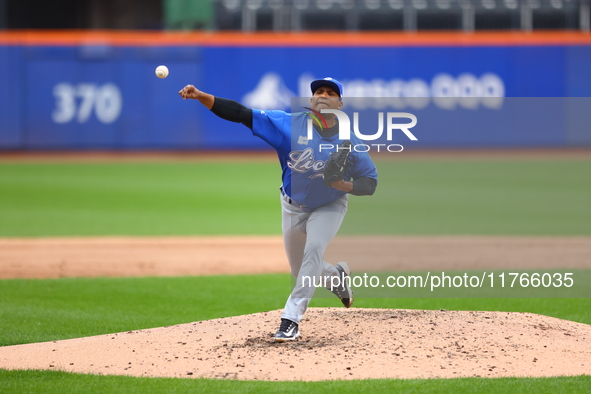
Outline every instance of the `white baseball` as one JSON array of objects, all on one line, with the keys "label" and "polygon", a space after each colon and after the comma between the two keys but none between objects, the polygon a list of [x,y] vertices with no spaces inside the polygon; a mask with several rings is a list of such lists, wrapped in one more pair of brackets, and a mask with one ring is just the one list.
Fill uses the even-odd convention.
[{"label": "white baseball", "polygon": [[166,66],[162,65],[161,65],[156,68],[155,73],[158,78],[165,78],[168,76],[169,72],[168,68]]}]

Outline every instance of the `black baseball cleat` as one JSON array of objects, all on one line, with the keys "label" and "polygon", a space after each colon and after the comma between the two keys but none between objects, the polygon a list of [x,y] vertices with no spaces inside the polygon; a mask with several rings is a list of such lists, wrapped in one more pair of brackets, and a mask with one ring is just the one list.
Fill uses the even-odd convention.
[{"label": "black baseball cleat", "polygon": [[280,326],[274,337],[274,342],[281,342],[292,341],[299,337],[300,335],[298,324],[290,320],[282,318]]},{"label": "black baseball cleat", "polygon": [[336,265],[337,272],[340,279],[340,286],[332,290],[332,291],[341,301],[346,308],[352,307],[354,301],[353,296],[353,292],[350,287],[347,279],[350,275],[350,270],[346,262],[341,262]]}]

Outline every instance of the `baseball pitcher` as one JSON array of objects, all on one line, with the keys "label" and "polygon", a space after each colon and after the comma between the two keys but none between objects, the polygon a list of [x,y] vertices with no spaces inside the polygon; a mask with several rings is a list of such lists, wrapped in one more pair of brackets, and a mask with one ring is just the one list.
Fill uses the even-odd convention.
[{"label": "baseball pitcher", "polygon": [[[276,150],[282,169],[282,184],[280,191],[282,210],[282,229],[284,244],[292,275],[296,278],[296,283],[286,303],[279,328],[274,337],[275,342],[293,341],[300,336],[299,325],[317,286],[321,284],[335,294],[348,309],[353,303],[353,294],[348,279],[351,271],[345,261],[334,265],[324,261],[325,250],[338,231],[347,211],[349,194],[360,196],[374,194],[377,184],[377,170],[368,153],[355,151],[352,147],[361,142],[352,134],[351,140],[340,141],[338,119],[334,114],[322,113],[322,109],[342,109],[343,86],[332,77],[312,81],[310,106],[297,113],[251,109],[235,101],[222,98],[200,91],[192,85],[186,86],[178,92],[183,99],[196,99],[218,116],[227,120],[244,124],[256,136],[264,140]],[[313,126],[312,139],[308,132],[310,121]]]}]

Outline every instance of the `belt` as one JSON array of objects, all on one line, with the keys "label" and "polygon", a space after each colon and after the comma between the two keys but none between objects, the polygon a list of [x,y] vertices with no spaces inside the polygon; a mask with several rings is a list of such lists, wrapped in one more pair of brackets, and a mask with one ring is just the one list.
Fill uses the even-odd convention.
[{"label": "belt", "polygon": [[289,203],[289,204],[298,208],[304,212],[307,213],[311,212],[314,209],[303,205],[301,205],[294,201],[285,191],[282,186],[280,188],[281,194],[284,200]]}]

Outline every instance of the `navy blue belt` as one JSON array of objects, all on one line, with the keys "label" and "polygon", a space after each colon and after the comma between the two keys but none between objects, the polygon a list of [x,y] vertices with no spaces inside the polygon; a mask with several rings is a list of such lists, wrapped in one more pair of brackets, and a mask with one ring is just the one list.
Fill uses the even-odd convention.
[{"label": "navy blue belt", "polygon": [[289,204],[299,208],[300,209],[304,212],[307,213],[311,212],[314,209],[309,207],[305,206],[299,204],[293,200],[291,198],[284,190],[282,186],[280,188],[281,193],[283,197]]}]

